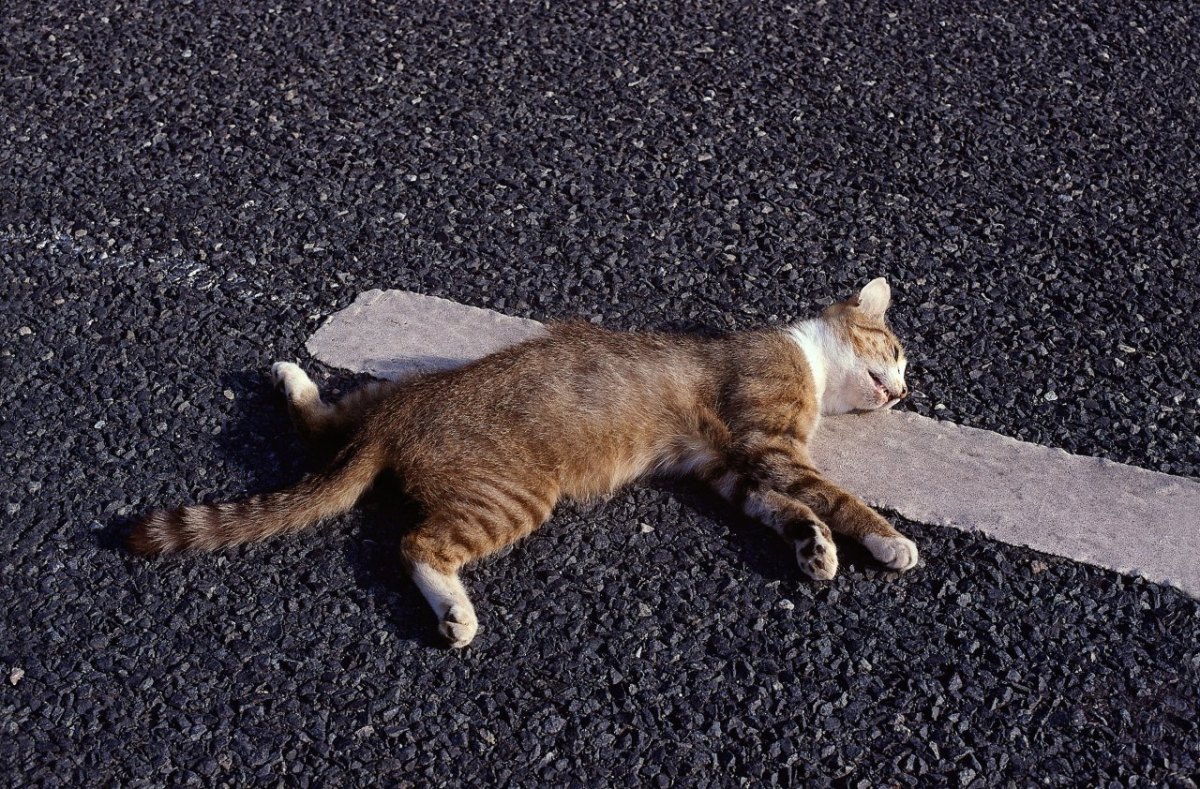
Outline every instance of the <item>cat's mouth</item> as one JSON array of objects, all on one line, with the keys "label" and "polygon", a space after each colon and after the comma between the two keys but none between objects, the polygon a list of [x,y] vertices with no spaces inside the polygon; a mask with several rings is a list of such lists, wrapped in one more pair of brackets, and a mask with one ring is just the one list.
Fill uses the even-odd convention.
[{"label": "cat's mouth", "polygon": [[874,384],[875,392],[884,402],[892,400],[893,396],[890,390],[879,375],[872,371],[868,370],[870,376]]}]

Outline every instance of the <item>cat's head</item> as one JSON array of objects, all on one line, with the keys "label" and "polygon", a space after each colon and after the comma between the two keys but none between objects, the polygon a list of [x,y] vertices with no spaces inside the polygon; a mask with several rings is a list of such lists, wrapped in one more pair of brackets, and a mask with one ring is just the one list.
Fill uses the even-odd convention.
[{"label": "cat's head", "polygon": [[832,304],[823,311],[820,318],[823,352],[826,369],[826,386],[822,401],[822,411],[830,414],[890,407],[909,394],[905,378],[907,362],[902,345],[885,322],[885,315],[890,303],[891,294],[889,284],[881,277],[871,281],[855,295],[846,300]]}]

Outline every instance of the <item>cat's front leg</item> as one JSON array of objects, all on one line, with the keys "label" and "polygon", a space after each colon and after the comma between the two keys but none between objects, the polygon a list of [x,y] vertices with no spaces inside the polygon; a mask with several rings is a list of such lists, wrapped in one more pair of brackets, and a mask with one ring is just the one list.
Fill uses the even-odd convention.
[{"label": "cat's front leg", "polygon": [[736,483],[733,472],[716,476],[714,486],[727,500],[740,505],[744,513],[770,527],[794,548],[798,564],[805,575],[815,580],[831,580],[836,574],[839,566],[837,552],[830,529],[809,506],[768,488],[762,488],[746,480]]},{"label": "cat's front leg", "polygon": [[876,560],[892,570],[907,571],[916,566],[919,559],[919,552],[914,542],[903,535],[866,503],[810,469],[804,469],[786,488],[786,494],[807,504],[826,521],[833,530],[854,539],[864,546]]},{"label": "cat's front leg", "polygon": [[868,534],[861,539],[861,543],[869,550],[875,559],[889,568],[901,571],[906,571],[915,567],[919,559],[919,554],[916,544],[911,540],[893,529],[894,534],[890,535],[882,534]]},{"label": "cat's front leg", "polygon": [[743,508],[746,513],[768,525],[794,546],[798,565],[807,576],[815,580],[831,580],[838,570],[838,557],[830,528],[807,506],[771,490],[747,492]]}]

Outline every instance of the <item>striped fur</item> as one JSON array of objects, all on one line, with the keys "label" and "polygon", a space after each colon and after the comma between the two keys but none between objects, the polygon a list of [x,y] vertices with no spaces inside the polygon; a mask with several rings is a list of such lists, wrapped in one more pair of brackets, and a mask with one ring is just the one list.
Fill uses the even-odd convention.
[{"label": "striped fur", "polygon": [[326,518],[341,514],[353,508],[380,471],[380,467],[369,454],[357,454],[347,451],[326,469],[306,476],[293,486],[276,492],[251,496],[234,502],[201,504],[151,512],[136,522],[128,538],[128,546],[138,554],[150,556],[190,549],[209,550],[257,541],[302,529]]},{"label": "striped fur", "polygon": [[188,549],[210,550],[294,531],[350,509],[383,470],[392,472],[426,515],[401,541],[402,559],[439,619],[441,631],[452,646],[463,647],[475,637],[479,622],[458,575],[462,566],[524,537],[546,520],[560,499],[604,496],[644,476],[697,476],[791,544],[802,572],[814,579],[832,579],[838,568],[833,532],[858,540],[885,565],[905,571],[917,564],[917,548],[863,502],[820,475],[806,448],[822,414],[888,407],[906,394],[903,351],[883,319],[891,293],[881,278],[850,299],[827,308],[820,317],[791,327],[710,338],[649,333],[622,334],[579,323],[555,325],[540,337],[455,370],[365,387],[333,406],[324,402],[312,381],[295,364],[279,363],[272,369],[300,433],[335,457],[327,468],[282,491],[227,504],[198,505],[150,513],[139,521],[129,539],[131,549],[149,555]]}]

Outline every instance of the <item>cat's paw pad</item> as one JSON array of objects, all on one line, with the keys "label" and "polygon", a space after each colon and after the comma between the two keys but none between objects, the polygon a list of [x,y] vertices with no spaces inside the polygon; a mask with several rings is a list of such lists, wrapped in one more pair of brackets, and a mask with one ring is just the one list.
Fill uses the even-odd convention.
[{"label": "cat's paw pad", "polygon": [[478,629],[478,624],[474,611],[468,607],[456,605],[450,608],[443,618],[439,626],[439,630],[446,639],[450,647],[458,649],[467,646],[474,638]]},{"label": "cat's paw pad", "polygon": [[814,536],[805,540],[796,541],[796,554],[798,563],[802,571],[810,578],[814,580],[830,580],[835,577],[839,565],[835,545],[830,537],[825,534],[819,532]]},{"label": "cat's paw pad", "polygon": [[868,535],[862,539],[862,543],[871,553],[875,559],[890,569],[905,571],[912,569],[918,563],[919,555],[917,547],[914,542],[905,537],[899,535],[895,536]]}]

